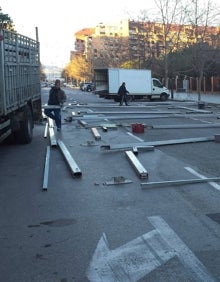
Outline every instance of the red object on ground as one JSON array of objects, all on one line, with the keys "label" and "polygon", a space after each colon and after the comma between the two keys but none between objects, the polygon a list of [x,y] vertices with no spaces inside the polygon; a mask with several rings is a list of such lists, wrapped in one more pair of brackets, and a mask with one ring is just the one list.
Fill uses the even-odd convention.
[{"label": "red object on ground", "polygon": [[132,124],[132,132],[135,133],[144,133],[144,125],[143,124],[139,124],[135,123],[137,124]]}]

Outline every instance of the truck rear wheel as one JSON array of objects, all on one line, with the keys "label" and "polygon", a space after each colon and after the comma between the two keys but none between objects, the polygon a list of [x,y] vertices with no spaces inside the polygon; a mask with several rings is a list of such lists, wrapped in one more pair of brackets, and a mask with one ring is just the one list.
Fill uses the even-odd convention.
[{"label": "truck rear wheel", "polygon": [[121,99],[119,95],[115,95],[114,100],[116,102],[120,102]]},{"label": "truck rear wheel", "polygon": [[134,99],[132,95],[127,95],[127,102],[132,102]]},{"label": "truck rear wheel", "polygon": [[31,142],[32,141],[33,133],[33,118],[31,110],[29,106],[27,104],[23,109],[23,117],[21,121],[20,122],[20,130],[17,132],[15,132],[16,141],[21,144],[27,144]]},{"label": "truck rear wheel", "polygon": [[160,96],[160,100],[162,101],[166,101],[168,97],[166,93],[162,93]]}]

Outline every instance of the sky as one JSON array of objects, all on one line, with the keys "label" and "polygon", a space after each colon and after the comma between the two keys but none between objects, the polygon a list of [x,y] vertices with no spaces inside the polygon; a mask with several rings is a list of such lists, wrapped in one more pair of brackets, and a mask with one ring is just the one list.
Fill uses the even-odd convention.
[{"label": "sky", "polygon": [[[38,28],[38,32],[40,45],[40,60],[43,65],[50,66],[57,66],[63,68],[70,60],[70,52],[74,50],[74,34],[83,28],[94,27],[100,23],[107,24],[119,20],[128,18],[133,19],[140,15],[140,10],[147,10],[150,15],[155,14],[155,7],[154,0],[85,0],[83,1],[77,0],[0,0],[0,6],[3,14],[8,14],[13,21],[16,31],[21,34],[36,39],[36,27]],[[199,0],[204,3],[207,3],[207,0]],[[218,3],[219,0],[212,0]]]},{"label": "sky", "polygon": [[62,1],[52,0],[0,0],[0,6],[2,9],[2,13],[8,14],[13,21],[16,31],[21,34],[36,39],[36,26],[38,29],[38,33],[40,45],[40,60],[43,65],[49,65],[63,67],[70,61],[70,51],[74,49],[74,34],[81,29],[88,27],[94,27],[101,22],[104,23],[115,22],[116,20],[129,18],[129,15],[136,15],[140,10],[149,9],[149,1],[147,0],[94,0],[86,0],[82,1],[78,0],[60,0]]}]

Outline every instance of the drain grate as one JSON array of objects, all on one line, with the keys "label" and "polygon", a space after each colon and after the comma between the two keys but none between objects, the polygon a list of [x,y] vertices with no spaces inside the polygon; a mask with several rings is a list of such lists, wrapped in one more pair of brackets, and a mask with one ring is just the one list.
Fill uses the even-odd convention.
[{"label": "drain grate", "polygon": [[212,214],[207,214],[207,216],[213,220],[214,221],[215,221],[220,224],[220,213],[216,213]]}]

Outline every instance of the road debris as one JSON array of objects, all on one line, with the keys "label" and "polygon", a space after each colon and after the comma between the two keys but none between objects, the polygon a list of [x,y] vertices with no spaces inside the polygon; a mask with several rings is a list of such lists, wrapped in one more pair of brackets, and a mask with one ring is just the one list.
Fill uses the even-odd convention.
[{"label": "road debris", "polygon": [[118,177],[113,177],[112,180],[104,182],[103,185],[112,185],[127,184],[132,183],[133,181],[129,179],[124,178],[126,177],[120,176],[116,176]]},{"label": "road debris", "polygon": [[100,145],[94,142],[96,141],[92,140],[88,140],[85,144],[79,144],[82,146],[98,146]]}]

